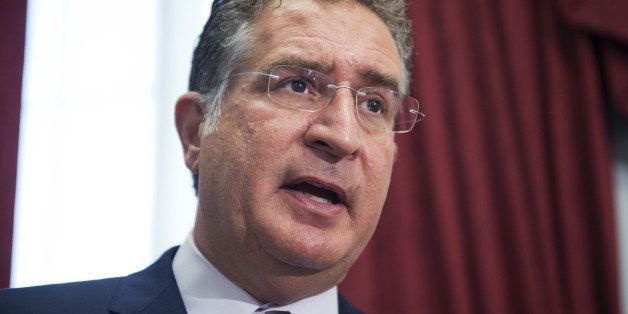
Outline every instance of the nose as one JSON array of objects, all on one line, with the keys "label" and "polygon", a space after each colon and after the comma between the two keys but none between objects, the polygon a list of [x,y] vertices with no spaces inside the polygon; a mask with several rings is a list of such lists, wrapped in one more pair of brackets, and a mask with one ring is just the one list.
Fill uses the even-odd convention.
[{"label": "nose", "polygon": [[359,153],[362,147],[361,129],[355,113],[355,100],[352,93],[351,88],[343,88],[343,86],[338,86],[335,94],[330,103],[319,111],[314,113],[316,117],[309,127],[305,134],[305,141],[306,145],[335,157],[342,158],[348,157],[354,159]]}]

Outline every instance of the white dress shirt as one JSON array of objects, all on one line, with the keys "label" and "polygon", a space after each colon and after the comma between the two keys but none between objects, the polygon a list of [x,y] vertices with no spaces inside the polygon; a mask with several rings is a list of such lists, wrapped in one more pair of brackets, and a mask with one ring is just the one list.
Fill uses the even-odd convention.
[{"label": "white dress shirt", "polygon": [[276,310],[289,311],[293,314],[305,314],[338,313],[338,301],[337,288],[334,287],[320,294],[306,298],[284,306],[271,306],[261,303],[228,279],[203,256],[195,245],[192,234],[190,234],[178,250],[173,261],[173,272],[187,312],[192,314],[201,313],[221,314],[225,313],[253,313],[260,308],[267,310]]}]

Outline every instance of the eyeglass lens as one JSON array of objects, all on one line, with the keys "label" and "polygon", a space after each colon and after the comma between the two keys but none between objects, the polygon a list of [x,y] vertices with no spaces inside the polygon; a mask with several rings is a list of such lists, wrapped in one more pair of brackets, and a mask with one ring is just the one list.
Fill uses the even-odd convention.
[{"label": "eyeglass lens", "polygon": [[[275,67],[269,74],[268,89],[268,95],[274,101],[284,106],[311,112],[317,111],[328,105],[332,100],[338,88],[332,78],[322,73],[313,70],[297,67],[280,65]],[[383,87],[365,87],[356,91],[356,110],[359,118],[367,127],[376,129],[399,132],[409,131],[414,124],[419,113],[418,102],[413,98]]]}]

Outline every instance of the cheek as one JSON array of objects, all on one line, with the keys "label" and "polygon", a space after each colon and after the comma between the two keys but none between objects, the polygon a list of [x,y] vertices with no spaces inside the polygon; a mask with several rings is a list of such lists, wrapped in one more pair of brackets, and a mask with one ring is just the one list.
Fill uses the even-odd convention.
[{"label": "cheek", "polygon": [[[271,103],[265,102],[256,103],[252,102],[249,106],[248,110],[243,110],[243,116],[239,126],[247,136],[249,145],[249,149],[253,150],[252,155],[259,160],[265,159],[265,163],[260,162],[261,166],[266,166],[269,160],[273,160],[278,161],[283,158],[290,158],[290,154],[294,153],[294,144],[302,141],[302,136],[305,132],[308,122],[308,118],[304,113],[297,111],[283,108]],[[270,162],[271,165],[276,162]]]},{"label": "cheek", "polygon": [[396,145],[392,138],[384,138],[367,145],[365,145],[363,157],[363,170],[367,175],[366,181],[374,181],[373,187],[380,187],[381,190],[387,191],[396,154]]},{"label": "cheek", "polygon": [[225,148],[228,156],[232,156],[233,170],[233,176],[239,177],[247,188],[245,197],[251,200],[263,201],[274,192],[285,174],[286,165],[294,158],[298,157],[298,147],[307,126],[307,116],[300,112],[284,108],[264,100],[256,100],[242,101],[231,104],[233,109],[225,112],[224,118],[220,125],[220,129],[234,133],[227,138],[224,145],[231,145]]},{"label": "cheek", "polygon": [[387,196],[395,155],[395,146],[393,141],[387,142],[383,142],[366,146],[362,157],[363,163],[362,162],[364,176],[363,187],[363,201],[360,205],[370,210],[363,211],[364,219],[369,221],[373,224],[376,224]]}]

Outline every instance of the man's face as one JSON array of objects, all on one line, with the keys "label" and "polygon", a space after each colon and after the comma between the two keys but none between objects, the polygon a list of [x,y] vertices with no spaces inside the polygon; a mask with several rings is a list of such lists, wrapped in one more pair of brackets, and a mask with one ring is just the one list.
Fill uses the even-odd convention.
[{"label": "man's face", "polygon": [[[339,89],[329,105],[317,112],[304,112],[282,106],[269,99],[266,88],[267,76],[242,75],[233,77],[216,131],[201,138],[198,158],[200,227],[207,246],[220,251],[221,258],[237,263],[259,263],[260,256],[282,263],[317,271],[335,268],[343,275],[358,257],[376,227],[387,192],[396,150],[392,133],[368,130],[359,123],[355,110],[355,95],[350,89]],[[372,85],[373,74],[391,77],[398,82],[400,78],[400,59],[391,35],[381,20],[365,7],[351,2],[330,4],[320,1],[284,1],[279,8],[266,7],[253,28],[253,52],[238,72],[265,70],[278,63],[316,66],[340,85],[348,85],[356,89]]]}]

